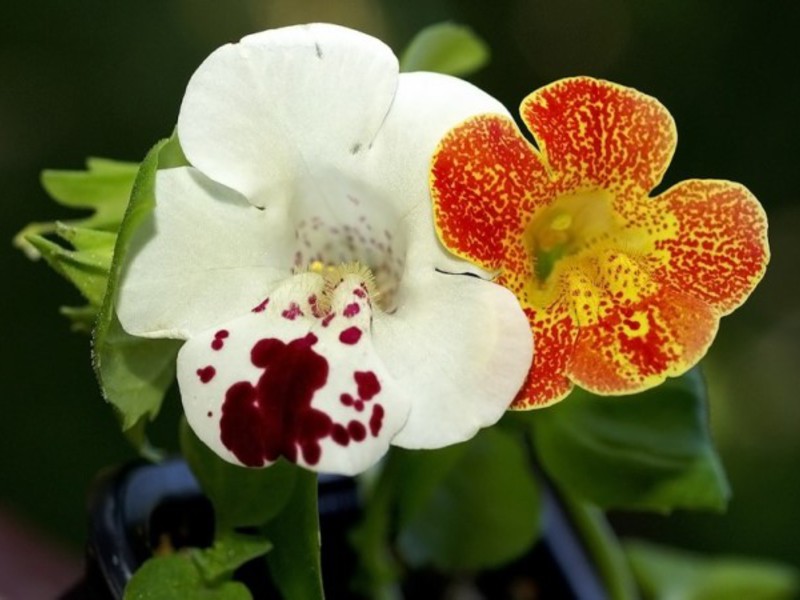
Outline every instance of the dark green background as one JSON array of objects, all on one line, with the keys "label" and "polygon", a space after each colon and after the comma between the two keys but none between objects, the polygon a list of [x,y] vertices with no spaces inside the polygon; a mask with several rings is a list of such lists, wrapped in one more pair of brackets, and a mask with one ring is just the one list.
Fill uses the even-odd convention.
[{"label": "dark green background", "polygon": [[[42,264],[31,264],[10,246],[11,236],[27,222],[68,215],[49,202],[37,183],[41,168],[79,168],[87,154],[139,161],[152,143],[171,132],[188,76],[213,48],[253,31],[293,23],[325,20],[351,25],[382,37],[398,50],[423,26],[446,18],[468,24],[488,40],[494,51],[493,63],[473,80],[513,108],[529,91],[556,78],[581,73],[607,78],[655,95],[670,109],[678,124],[680,144],[664,185],[690,177],[727,178],[744,183],[760,198],[770,217],[773,260],[767,276],[746,306],[723,321],[718,341],[704,362],[712,393],[714,430],[736,494],[727,516],[624,517],[622,528],[695,548],[770,556],[793,562],[800,553],[798,529],[800,434],[800,304],[798,300],[798,140],[800,3],[745,0],[622,0],[368,1],[351,0],[211,1],[33,0],[3,3],[0,15],[0,239],[7,240],[2,259],[2,390],[0,402],[0,504],[77,549],[83,540],[84,493],[95,471],[133,455],[119,436],[112,414],[99,397],[89,365],[88,339],[70,333],[56,306],[79,301],[76,294]],[[172,397],[158,439],[171,441],[177,401]]]}]

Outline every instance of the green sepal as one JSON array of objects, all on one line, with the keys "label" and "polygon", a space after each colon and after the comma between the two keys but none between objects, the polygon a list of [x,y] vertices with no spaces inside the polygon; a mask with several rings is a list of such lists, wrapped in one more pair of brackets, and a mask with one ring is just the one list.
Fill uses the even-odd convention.
[{"label": "green sepal", "polygon": [[217,531],[223,531],[244,527],[260,527],[277,516],[285,508],[291,497],[300,476],[300,468],[283,460],[265,469],[253,469],[234,465],[220,458],[197,437],[183,417],[180,426],[180,450],[215,509]]},{"label": "green sepal", "polygon": [[634,574],[646,600],[672,599],[681,600],[728,600],[734,598],[753,600],[792,600],[800,595],[800,577],[797,570],[789,566],[761,560],[729,557],[710,557],[679,550],[665,548],[643,542],[627,542],[625,549]]},{"label": "green sepal", "polygon": [[145,417],[151,421],[158,414],[166,391],[174,380],[175,360],[181,342],[176,340],[154,340],[132,336],[123,330],[117,318],[115,308],[116,291],[122,267],[134,232],[150,214],[155,204],[155,179],[161,151],[170,140],[162,140],[151,149],[140,167],[134,183],[129,204],[118,233],[107,289],[93,334],[93,363],[103,395],[115,408],[119,414],[123,431],[132,427]]},{"label": "green sepal", "polygon": [[209,584],[205,579],[196,561],[194,550],[150,558],[135,572],[127,585],[123,596],[124,600],[185,600],[189,598],[199,600],[251,600],[252,596],[246,586],[238,582],[227,581],[216,584]]},{"label": "green sepal", "polygon": [[558,405],[520,417],[530,419],[536,451],[546,471],[569,494],[605,508],[643,509],[667,513],[678,508],[724,510],[730,495],[730,489],[709,433],[706,392],[699,370],[695,369],[681,377],[669,380],[659,387],[632,396],[618,397],[600,397],[578,389]]},{"label": "green sepal", "polygon": [[402,54],[400,60],[401,71],[430,71],[463,77],[471,74],[488,64],[490,57],[489,45],[468,27],[446,22],[427,26],[413,38]]}]

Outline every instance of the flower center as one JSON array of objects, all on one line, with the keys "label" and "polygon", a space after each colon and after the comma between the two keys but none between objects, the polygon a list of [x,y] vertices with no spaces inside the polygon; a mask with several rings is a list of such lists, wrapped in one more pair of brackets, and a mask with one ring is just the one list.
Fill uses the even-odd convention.
[{"label": "flower center", "polygon": [[545,287],[556,266],[571,257],[577,257],[588,252],[596,251],[597,247],[618,241],[623,233],[623,229],[614,213],[611,194],[604,190],[592,190],[557,197],[549,206],[537,212],[525,233],[525,241],[532,259],[537,287],[541,288]]},{"label": "flower center", "polygon": [[402,221],[391,208],[391,203],[381,199],[375,190],[368,189],[360,183],[332,176],[325,179],[323,187],[318,180],[312,189],[300,189],[294,202],[295,248],[293,263],[295,272],[311,271],[323,275],[327,281],[338,281],[344,275],[357,275],[367,283],[373,307],[390,313],[395,309],[396,295],[404,271],[407,246]]}]

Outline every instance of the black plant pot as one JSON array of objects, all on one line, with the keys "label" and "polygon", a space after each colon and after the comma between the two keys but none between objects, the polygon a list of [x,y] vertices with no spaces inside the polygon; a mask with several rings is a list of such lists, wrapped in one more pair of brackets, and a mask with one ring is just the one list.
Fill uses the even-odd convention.
[{"label": "black plant pot", "polygon": [[[116,600],[122,598],[124,587],[134,571],[159,547],[209,546],[213,537],[213,509],[184,461],[175,459],[156,464],[138,463],[101,474],[89,499],[89,536],[84,579],[62,596],[62,600]],[[594,568],[555,495],[545,486],[544,530],[541,539],[529,553],[516,561],[499,569],[484,572],[469,581],[470,598],[482,597],[492,600],[514,599],[599,600],[607,598]],[[348,586],[354,574],[357,558],[348,541],[348,532],[360,519],[361,511],[354,481],[346,477],[321,476],[319,480],[319,504],[322,544],[322,565],[326,597],[330,600],[357,598]],[[403,586],[407,598],[459,598],[448,578],[431,570],[414,574]],[[256,600],[280,600],[280,595],[270,581],[265,561],[257,559],[243,566],[234,577],[247,585]]]}]

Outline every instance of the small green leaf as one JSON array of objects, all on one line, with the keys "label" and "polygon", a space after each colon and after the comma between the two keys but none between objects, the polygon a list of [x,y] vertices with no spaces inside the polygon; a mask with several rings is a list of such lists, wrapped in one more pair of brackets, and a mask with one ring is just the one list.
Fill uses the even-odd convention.
[{"label": "small green leaf", "polygon": [[728,600],[734,598],[753,600],[790,600],[796,598],[800,592],[800,578],[796,570],[788,566],[760,560],[726,557],[707,557],[693,553],[665,548],[642,542],[627,542],[625,547],[631,566],[647,600]]},{"label": "small green leaf", "polygon": [[293,487],[291,496],[279,515],[267,523],[263,530],[267,538],[275,545],[266,558],[272,578],[285,600],[322,600],[324,597],[320,559],[319,522],[317,500],[317,479],[316,474],[297,467],[297,481]]},{"label": "small green leaf", "polygon": [[251,600],[252,596],[247,588],[241,583],[228,581],[217,585],[210,585],[205,581],[190,552],[150,558],[136,571],[126,587],[123,600],[184,600],[188,599],[205,600]]},{"label": "small green leaf", "polygon": [[[520,555],[533,545],[539,532],[540,507],[538,490],[522,438],[495,429],[485,429],[469,442],[435,451],[409,451],[398,453],[398,459],[407,463],[404,476],[401,484],[399,549],[412,566],[431,564],[445,570],[488,568],[502,564]],[[451,455],[445,460],[432,459],[437,454]],[[423,483],[421,491],[415,489],[418,482]]]},{"label": "small green leaf", "polygon": [[570,494],[606,508],[646,509],[667,512],[677,508],[724,510],[730,494],[729,486],[711,440],[707,420],[707,403],[704,385],[698,371],[694,369],[682,377],[669,380],[661,386],[633,396],[619,397],[599,397],[578,389],[560,404],[537,412],[532,417],[535,447],[546,471]]},{"label": "small green leaf", "polygon": [[192,550],[192,556],[205,581],[211,584],[217,584],[230,579],[234,571],[249,561],[265,554],[272,548],[272,544],[265,538],[255,535],[246,535],[233,532],[229,532],[218,537],[211,548]]},{"label": "small green leaf", "polygon": [[480,69],[488,63],[490,56],[488,44],[467,27],[445,22],[429,26],[415,36],[402,54],[400,61],[401,70],[406,72],[413,71],[430,71],[458,76],[466,76]]},{"label": "small green leaf", "polygon": [[26,239],[40,254],[53,269],[72,283],[89,302],[89,306],[94,308],[95,312],[99,309],[105,293],[108,274],[110,267],[116,235],[109,232],[82,229],[58,224],[56,231],[61,238],[71,243],[74,249],[68,249],[44,237],[37,235],[29,235]]},{"label": "small green leaf", "polygon": [[124,261],[134,232],[150,213],[155,203],[154,193],[156,172],[159,166],[160,151],[169,140],[161,140],[148,154],[141,166],[135,180],[130,201],[118,234],[106,293],[93,335],[93,349],[94,367],[104,396],[120,413],[123,431],[135,426],[144,416],[151,420],[158,414],[166,391],[174,379],[175,357],[182,342],[175,340],[155,340],[131,336],[121,328],[115,312],[116,289]]},{"label": "small green leaf", "polygon": [[255,527],[264,525],[282,511],[291,497],[300,474],[300,468],[282,460],[266,469],[253,469],[237,466],[224,461],[199,440],[183,418],[180,427],[181,450],[204,491],[214,505],[218,532],[239,527]]},{"label": "small green leaf", "polygon": [[58,203],[71,208],[92,210],[94,214],[71,223],[80,227],[113,231],[117,230],[125,212],[138,168],[138,164],[98,159],[90,159],[87,163],[88,171],[70,171],[48,170],[43,171],[41,178],[42,185],[50,196]]}]

